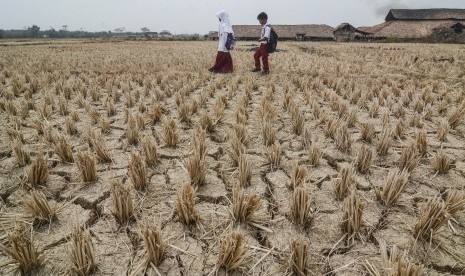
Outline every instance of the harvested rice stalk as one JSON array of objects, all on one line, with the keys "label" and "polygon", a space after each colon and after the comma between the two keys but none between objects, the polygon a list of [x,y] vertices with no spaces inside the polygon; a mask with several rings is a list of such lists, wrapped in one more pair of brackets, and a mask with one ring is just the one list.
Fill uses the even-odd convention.
[{"label": "harvested rice stalk", "polygon": [[105,117],[100,120],[100,128],[102,133],[105,134],[109,134],[111,130],[111,125],[107,118]]},{"label": "harvested rice stalk", "polygon": [[463,106],[459,106],[461,107],[456,108],[449,117],[448,120],[449,126],[450,124],[451,129],[456,129],[456,128],[461,122],[465,114],[465,107]]},{"label": "harvested rice stalk", "polygon": [[94,156],[90,153],[89,152],[85,153],[78,151],[76,158],[76,163],[80,172],[82,179],[83,182],[87,183],[96,181],[97,179],[96,161]]},{"label": "harvested rice stalk", "polygon": [[384,129],[383,129],[380,136],[379,141],[376,147],[377,152],[379,156],[386,156],[392,144],[392,138],[391,140],[392,130],[387,128],[386,128]]},{"label": "harvested rice stalk", "polygon": [[54,146],[56,154],[58,155],[62,163],[73,163],[74,161],[73,152],[70,146],[67,142],[65,138],[61,135],[55,142]]},{"label": "harvested rice stalk", "polygon": [[244,234],[240,232],[235,231],[231,233],[220,238],[219,245],[219,249],[217,265],[220,268],[224,268],[228,271],[238,268],[244,264],[249,254],[247,250]]},{"label": "harvested rice stalk", "polygon": [[450,128],[450,126],[447,120],[441,120],[438,125],[437,132],[438,139],[442,142],[447,141],[447,136],[449,132]]},{"label": "harvested rice stalk", "polygon": [[416,145],[413,143],[409,143],[402,149],[401,154],[399,160],[398,168],[401,170],[406,169],[410,172],[411,172],[417,167],[420,158],[418,153],[416,149]]},{"label": "harvested rice stalk", "polygon": [[192,185],[188,184],[184,184],[181,189],[181,190],[178,194],[177,198],[176,207],[177,213],[181,222],[185,225],[189,225],[196,224],[200,217],[198,213],[195,208],[195,200],[196,192]]},{"label": "harvested rice stalk", "polygon": [[51,206],[43,193],[39,191],[31,191],[31,196],[25,196],[22,203],[24,208],[25,213],[32,219],[34,225],[40,225],[44,223],[49,223],[57,218],[56,213],[56,208]]},{"label": "harvested rice stalk", "polygon": [[416,143],[417,149],[420,155],[422,156],[426,156],[428,152],[428,147],[426,131],[421,131],[416,134]]},{"label": "harvested rice stalk", "polygon": [[130,190],[126,188],[118,181],[113,181],[111,184],[111,188],[113,203],[113,207],[114,209],[113,214],[116,220],[120,225],[124,225],[133,215],[133,204],[131,195]]},{"label": "harvested rice stalk", "polygon": [[138,128],[136,119],[130,114],[128,116],[128,122],[126,128],[126,137],[130,145],[137,145],[139,141],[139,128]]},{"label": "harvested rice stalk", "polygon": [[237,123],[233,124],[233,130],[234,134],[237,138],[242,144],[246,144],[247,140],[247,129],[245,125],[243,124],[235,124]]},{"label": "harvested rice stalk", "polygon": [[139,154],[132,152],[131,155],[131,159],[129,163],[128,172],[130,178],[132,182],[135,189],[138,190],[146,190],[148,185],[148,183],[146,167]]},{"label": "harvested rice stalk", "polygon": [[339,172],[338,177],[335,181],[334,184],[336,199],[341,200],[345,198],[351,189],[354,185],[355,181],[355,171],[353,167],[349,165],[344,165]]},{"label": "harvested rice stalk", "polygon": [[301,186],[306,182],[308,174],[306,167],[302,165],[294,164],[291,176],[291,181],[287,183],[287,187],[291,190],[293,190]]},{"label": "harvested rice stalk", "polygon": [[239,183],[240,187],[245,187],[243,188],[250,186],[251,182],[252,175],[252,171],[251,166],[247,159],[245,155],[241,155],[239,158],[238,166],[239,174]]},{"label": "harvested rice stalk", "polygon": [[357,157],[356,167],[358,172],[362,174],[365,174],[369,172],[372,164],[373,155],[373,151],[369,147],[362,144],[358,152]]},{"label": "harvested rice stalk", "polygon": [[165,245],[160,231],[153,225],[143,225],[141,228],[141,234],[144,241],[145,258],[144,259],[144,267],[149,267],[147,266],[152,265],[156,267],[160,265],[165,258]]},{"label": "harvested rice stalk", "polygon": [[71,267],[71,271],[77,275],[82,276],[90,275],[97,266],[94,249],[90,233],[88,228],[83,229],[80,227],[75,227],[72,231],[71,236],[70,249]]},{"label": "harvested rice stalk", "polygon": [[265,155],[266,161],[265,165],[270,165],[270,170],[274,170],[280,167],[282,156],[282,151],[281,146],[278,144],[280,143],[276,143],[272,145],[268,147],[267,147]]},{"label": "harvested rice stalk", "polygon": [[420,208],[420,216],[414,228],[413,234],[416,239],[420,239],[424,241],[431,241],[434,235],[439,229],[442,225],[446,224],[450,217],[448,210],[446,205],[442,199],[438,197],[430,198],[427,203]]},{"label": "harvested rice stalk", "polygon": [[93,144],[96,155],[97,161],[100,163],[111,163],[112,161],[112,157],[110,152],[107,148],[105,144],[105,140],[100,136],[95,136]]},{"label": "harvested rice stalk", "polygon": [[357,192],[353,191],[350,196],[349,196],[344,200],[343,209],[344,215],[343,213],[342,229],[346,234],[349,242],[354,240],[356,235],[358,234],[361,229],[363,225],[362,215],[365,207],[365,203],[361,201],[360,197],[358,196]]},{"label": "harvested rice stalk", "polygon": [[262,124],[261,126],[263,143],[265,146],[269,146],[273,144],[275,142],[276,136],[276,130],[273,128],[271,120],[265,120],[262,120]]},{"label": "harvested rice stalk", "polygon": [[18,165],[22,167],[23,167],[31,163],[30,152],[24,149],[24,148],[23,144],[19,141],[16,140],[12,142],[12,146],[13,154],[15,158]]},{"label": "harvested rice stalk", "polygon": [[450,159],[442,149],[437,152],[436,153],[431,163],[431,165],[435,172],[439,174],[444,174],[448,172],[452,167],[452,163]]},{"label": "harvested rice stalk", "polygon": [[300,276],[304,276],[309,274],[310,258],[309,245],[302,239],[298,239],[291,242],[290,246],[291,250],[291,257],[290,255],[289,265],[294,274]]},{"label": "harvested rice stalk", "polygon": [[9,256],[12,260],[2,265],[13,264],[17,265],[17,269],[21,275],[35,275],[35,270],[40,267],[43,262],[43,255],[39,253],[37,249],[34,245],[33,235],[30,230],[26,230],[26,227],[21,227],[12,233],[9,233],[7,237],[7,244],[0,243],[0,249],[5,255]]},{"label": "harvested rice stalk", "polygon": [[370,275],[375,276],[387,275],[392,276],[396,275],[405,276],[420,276],[424,274],[423,267],[410,262],[406,259],[407,251],[401,256],[398,251],[398,250],[395,244],[389,252],[385,241],[380,242],[380,243],[380,249],[382,261],[380,271],[370,264],[367,268]]},{"label": "harvested rice stalk", "polygon": [[445,201],[446,209],[447,207],[447,212],[453,217],[456,213],[465,209],[465,193],[457,191],[458,190],[448,190]]},{"label": "harvested rice stalk", "polygon": [[231,209],[231,213],[236,224],[237,223],[255,223],[260,222],[263,220],[254,214],[261,208],[261,197],[257,195],[251,195],[245,196],[244,190],[238,185],[235,185],[233,192],[233,197]]},{"label": "harvested rice stalk", "polygon": [[206,168],[205,159],[201,156],[197,154],[192,154],[194,155],[189,156],[185,164],[187,170],[190,178],[191,184],[195,186],[200,186],[204,184],[205,182],[206,172]]},{"label": "harvested rice stalk", "polygon": [[375,132],[375,128],[373,124],[369,122],[365,122],[367,123],[360,123],[359,128],[361,135],[361,139],[366,142],[369,143],[371,143],[373,139]]},{"label": "harvested rice stalk", "polygon": [[199,124],[203,130],[204,128],[207,132],[211,133],[214,131],[215,127],[211,119],[206,112],[202,112],[200,116],[199,123]]},{"label": "harvested rice stalk", "polygon": [[312,166],[316,166],[319,165],[322,154],[321,149],[316,145],[311,145],[309,149],[308,148],[309,161]]},{"label": "harvested rice stalk", "polygon": [[69,117],[68,116],[65,120],[66,131],[69,135],[73,135],[73,136],[78,134],[78,131],[75,122]]},{"label": "harvested rice stalk", "polygon": [[395,204],[400,196],[404,191],[409,182],[409,176],[410,176],[409,172],[405,169],[401,171],[397,168],[391,170],[388,175],[386,180],[383,185],[382,190],[377,190],[376,192],[378,200],[382,201],[385,206],[391,206]]},{"label": "harvested rice stalk", "polygon": [[234,136],[230,136],[230,140],[229,138],[230,144],[230,148],[228,151],[229,155],[231,159],[232,163],[233,166],[236,167],[238,166],[240,157],[245,153],[245,149],[243,144],[238,140],[236,136],[232,135]]},{"label": "harvested rice stalk", "polygon": [[30,168],[28,174],[28,181],[31,187],[31,188],[35,188],[40,185],[45,185],[46,182],[49,174],[48,165],[48,163],[44,155],[40,154],[39,154],[36,159],[34,163]]},{"label": "harvested rice stalk", "polygon": [[310,212],[310,197],[304,189],[298,186],[294,191],[291,201],[290,206],[291,211],[290,216],[292,222],[299,225],[304,228],[310,225],[313,220],[313,216]]},{"label": "harvested rice stalk", "polygon": [[179,141],[179,136],[176,124],[174,120],[172,119],[167,119],[163,124],[163,138],[167,146],[172,148],[176,147]]},{"label": "harvested rice stalk", "polygon": [[338,148],[340,150],[343,152],[346,152],[350,150],[351,146],[353,141],[351,136],[346,126],[344,124],[337,129],[336,134],[335,141]]},{"label": "harvested rice stalk", "polygon": [[142,142],[142,150],[144,155],[145,161],[148,166],[152,166],[156,164],[158,161],[157,147],[155,141],[152,136],[147,136]]}]

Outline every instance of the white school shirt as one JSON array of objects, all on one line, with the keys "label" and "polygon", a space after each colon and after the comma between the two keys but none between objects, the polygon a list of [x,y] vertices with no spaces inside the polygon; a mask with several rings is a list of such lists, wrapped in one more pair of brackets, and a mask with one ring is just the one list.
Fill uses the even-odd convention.
[{"label": "white school shirt", "polygon": [[[269,40],[270,37],[271,27],[269,23],[266,23],[262,28],[261,37],[265,37]],[[265,41],[261,41],[261,44],[267,44],[267,40],[263,40]]]},{"label": "white school shirt", "polygon": [[221,32],[220,30],[219,35],[219,40],[218,51],[223,52],[229,52],[229,50],[227,50],[225,46],[227,39],[228,33],[226,32]]}]

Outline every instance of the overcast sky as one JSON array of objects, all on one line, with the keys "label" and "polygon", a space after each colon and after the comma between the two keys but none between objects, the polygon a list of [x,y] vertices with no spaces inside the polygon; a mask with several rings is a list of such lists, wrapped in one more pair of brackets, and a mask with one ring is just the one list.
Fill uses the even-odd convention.
[{"label": "overcast sky", "polygon": [[331,26],[336,26],[343,22],[348,22],[357,27],[374,25],[384,22],[384,18],[390,8],[465,8],[465,0],[278,0],[145,0],[1,0],[0,29],[19,29],[36,24],[43,30],[52,28],[61,29],[63,25],[68,25],[69,30],[107,31],[122,27],[129,31],[139,31],[143,27],[147,27],[153,31],[168,30],[175,34],[188,33],[195,33],[204,34],[211,30],[216,30],[218,22],[214,14],[223,9],[230,13],[232,24],[257,24],[256,15],[262,11],[268,12],[270,24],[327,24]]}]

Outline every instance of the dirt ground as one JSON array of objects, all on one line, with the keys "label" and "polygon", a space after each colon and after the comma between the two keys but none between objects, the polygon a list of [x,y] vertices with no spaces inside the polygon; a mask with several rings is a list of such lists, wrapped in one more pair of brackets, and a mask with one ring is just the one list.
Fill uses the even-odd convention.
[{"label": "dirt ground", "polygon": [[[26,176],[38,155],[46,154],[49,174],[45,184],[37,187],[58,211],[57,220],[38,226],[25,221],[32,229],[33,242],[45,260],[37,271],[37,275],[62,275],[70,272],[70,236],[73,226],[87,226],[90,231],[97,265],[93,275],[131,275],[144,257],[144,243],[139,228],[146,220],[158,226],[166,246],[164,260],[157,268],[159,275],[225,275],[225,270],[217,265],[220,239],[236,228],[244,234],[249,254],[240,268],[227,272],[233,275],[286,275],[292,272],[289,259],[291,242],[296,239],[309,245],[308,275],[368,275],[367,266],[382,267],[380,244],[384,240],[390,248],[396,245],[408,261],[423,267],[425,275],[465,275],[465,210],[460,210],[427,241],[415,238],[414,231],[422,208],[429,199],[454,191],[464,192],[465,162],[464,148],[465,126],[461,119],[441,141],[437,127],[465,104],[465,45],[395,44],[349,44],[302,42],[279,43],[280,51],[270,55],[271,74],[266,76],[250,72],[253,67],[253,42],[240,42],[232,53],[235,73],[223,75],[208,72],[216,57],[216,42],[153,42],[51,43],[40,45],[7,45],[0,48],[0,202],[2,243],[8,245],[6,234],[13,224],[20,224],[24,197],[32,191]],[[197,227],[182,225],[176,210],[177,196],[183,184],[190,182],[185,162],[192,153],[192,137],[203,115],[209,116],[215,124],[213,131],[206,133],[206,180],[196,191],[195,208],[200,216]],[[231,141],[237,130],[237,113],[245,109],[244,155],[252,166],[251,184],[244,189],[247,194],[261,196],[261,205],[257,214],[264,218],[259,227],[244,223],[235,223],[230,214],[233,188],[238,182],[238,170],[231,160]],[[362,216],[362,227],[351,240],[341,227],[344,214],[344,200],[336,199],[335,188],[342,167],[357,167],[357,160],[362,144],[372,150],[373,156],[367,173],[357,172],[352,187],[365,205]],[[426,133],[427,148],[412,171],[406,188],[396,203],[387,208],[378,198],[376,193],[385,183],[390,170],[398,166],[402,150],[417,139],[418,133]],[[97,154],[88,139],[92,135],[100,137],[111,156],[111,163],[97,163],[97,181],[84,184],[77,163],[62,162],[55,150],[54,141],[59,137],[65,137],[75,157],[79,151]],[[290,202],[294,192],[288,188],[296,163],[306,168],[309,174],[301,186],[310,197],[312,221],[306,228],[292,223]],[[147,167],[148,187],[146,191],[136,191],[127,172],[132,153],[144,154],[140,140],[153,136],[157,144],[158,163]],[[132,193],[134,216],[122,226],[115,219],[111,183],[117,179]],[[266,163],[267,146],[263,142],[263,106],[269,102],[271,128],[276,132],[275,144],[281,148],[282,158],[278,167],[272,167]],[[174,119],[179,135],[179,144],[174,148],[168,147],[164,138],[164,125],[167,119]],[[126,129],[129,115],[143,122],[139,127],[139,144],[129,144]],[[437,173],[431,166],[441,148],[453,164],[446,173]],[[12,148],[13,142],[22,138],[22,148],[31,154],[31,162],[21,166]],[[385,156],[380,156],[377,150],[383,131],[389,129],[392,143]],[[309,163],[309,143],[322,152],[318,166]],[[362,126],[369,124],[374,127],[371,141],[362,137]],[[0,268],[1,275],[14,275],[15,264]],[[294,129],[297,112],[304,119],[298,135]],[[188,120],[183,121],[178,106],[189,106]],[[157,121],[153,116],[154,105],[166,110]],[[78,133],[69,135],[66,120],[74,122]],[[332,136],[328,124],[337,119],[341,123]],[[5,254],[0,253],[0,264],[12,259]],[[111,101],[116,113],[109,117],[108,106]],[[110,124],[110,129],[102,131],[102,120]],[[156,271],[149,267],[145,274],[156,275]],[[347,134],[349,139],[338,138],[339,132]]]}]

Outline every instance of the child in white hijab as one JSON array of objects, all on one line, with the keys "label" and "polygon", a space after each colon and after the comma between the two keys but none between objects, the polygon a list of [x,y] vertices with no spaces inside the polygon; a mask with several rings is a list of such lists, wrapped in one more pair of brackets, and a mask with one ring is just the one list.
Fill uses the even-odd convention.
[{"label": "child in white hijab", "polygon": [[233,32],[232,26],[230,22],[229,14],[224,10],[217,13],[216,15],[220,21],[218,34],[219,40],[218,50],[215,65],[208,70],[216,73],[233,73],[233,65],[232,58],[230,52],[234,47]]}]

